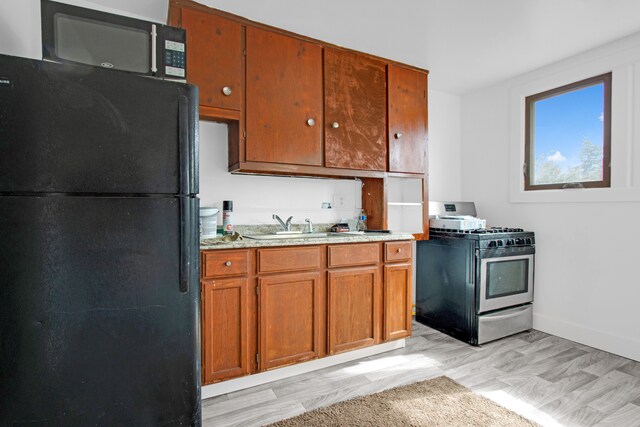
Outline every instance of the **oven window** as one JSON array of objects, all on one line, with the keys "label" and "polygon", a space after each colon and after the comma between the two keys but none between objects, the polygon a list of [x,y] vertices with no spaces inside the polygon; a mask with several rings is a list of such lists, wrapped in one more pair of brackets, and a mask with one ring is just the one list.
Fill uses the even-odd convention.
[{"label": "oven window", "polygon": [[148,73],[150,69],[150,55],[151,37],[149,33],[139,29],[57,13],[54,18],[55,38],[55,48],[57,57],[61,59],[109,68],[140,73]]},{"label": "oven window", "polygon": [[528,287],[529,259],[517,259],[519,260],[499,261],[487,263],[486,292],[486,299],[496,298],[528,292]]}]

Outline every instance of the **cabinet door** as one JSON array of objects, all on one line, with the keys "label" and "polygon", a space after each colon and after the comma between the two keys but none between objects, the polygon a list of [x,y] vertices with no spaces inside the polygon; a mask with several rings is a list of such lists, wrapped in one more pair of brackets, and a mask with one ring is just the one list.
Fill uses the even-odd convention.
[{"label": "cabinet door", "polygon": [[260,308],[260,332],[259,341],[260,365],[259,369],[262,371],[277,367],[310,360],[319,357],[319,350],[321,298],[321,272],[310,272],[308,273],[292,273],[259,278]]},{"label": "cabinet door", "polygon": [[246,34],[247,55],[246,64],[246,160],[251,161],[306,165],[322,165],[323,83],[322,76],[322,50],[321,46],[283,35],[252,27],[247,27]]},{"label": "cabinet door", "polygon": [[368,346],[372,345],[379,341],[380,320],[379,299],[380,287],[378,267],[372,266],[332,271],[328,272],[328,290],[329,294],[328,321],[328,354],[333,354]]},{"label": "cabinet door", "polygon": [[425,173],[427,142],[427,74],[393,65],[389,65],[387,71],[388,75],[389,153],[389,172]]},{"label": "cabinet door", "polygon": [[352,169],[385,171],[387,151],[386,144],[386,80],[385,67],[383,63],[358,54],[330,48],[326,48],[324,53],[325,111],[325,166]]},{"label": "cabinet door", "polygon": [[396,265],[386,265],[384,268],[384,341],[403,338],[411,335],[411,309],[412,289],[411,285],[412,277],[411,264],[400,264]]},{"label": "cabinet door", "polygon": [[200,105],[233,110],[240,110],[243,97],[241,80],[242,72],[242,46],[241,25],[216,15],[187,8],[183,8],[181,12],[181,26],[187,31],[187,78],[188,82],[198,86],[199,92]]},{"label": "cabinet door", "polygon": [[203,366],[203,385],[231,378],[249,374],[248,331],[249,307],[248,292],[249,285],[247,278],[235,278],[202,282],[202,344]]}]

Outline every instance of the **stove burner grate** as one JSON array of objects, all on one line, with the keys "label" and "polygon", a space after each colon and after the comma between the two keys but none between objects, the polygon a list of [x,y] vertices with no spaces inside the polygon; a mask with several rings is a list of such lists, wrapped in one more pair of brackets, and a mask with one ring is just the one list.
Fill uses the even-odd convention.
[{"label": "stove burner grate", "polygon": [[438,232],[442,232],[464,234],[484,234],[507,233],[521,232],[525,231],[521,228],[497,227],[493,227],[489,228],[470,230],[462,230],[442,228],[430,228],[431,231]]},{"label": "stove burner grate", "polygon": [[503,233],[517,232],[521,232],[525,231],[521,228],[496,227],[490,227],[492,228],[475,230],[478,234],[495,233]]}]

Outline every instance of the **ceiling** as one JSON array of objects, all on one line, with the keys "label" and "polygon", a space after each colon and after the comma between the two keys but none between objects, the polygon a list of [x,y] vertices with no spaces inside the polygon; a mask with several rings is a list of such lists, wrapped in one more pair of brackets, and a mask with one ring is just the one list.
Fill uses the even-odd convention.
[{"label": "ceiling", "polygon": [[[255,20],[332,43],[418,66],[430,70],[430,88],[456,94],[470,92],[640,31],[640,0],[357,0],[329,0],[319,1],[283,0],[199,0],[204,4]],[[89,0],[95,4],[164,22],[167,14],[167,0]]]}]

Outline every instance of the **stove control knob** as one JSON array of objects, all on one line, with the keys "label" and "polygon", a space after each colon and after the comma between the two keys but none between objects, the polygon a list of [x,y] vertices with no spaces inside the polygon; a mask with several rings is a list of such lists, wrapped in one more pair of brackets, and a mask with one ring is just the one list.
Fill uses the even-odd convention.
[{"label": "stove control knob", "polygon": [[503,246],[503,242],[502,240],[498,240],[497,242],[497,246]]},{"label": "stove control knob", "polygon": [[510,246],[514,244],[514,240],[512,239],[507,239],[506,244],[508,246]]},{"label": "stove control knob", "polygon": [[524,244],[524,239],[520,238],[517,238],[515,241],[516,244]]},{"label": "stove control knob", "polygon": [[530,238],[526,238],[525,241],[526,244],[532,244],[532,239]]},{"label": "stove control knob", "polygon": [[497,242],[495,241],[489,241],[487,246],[490,248],[495,247],[497,246]]}]

